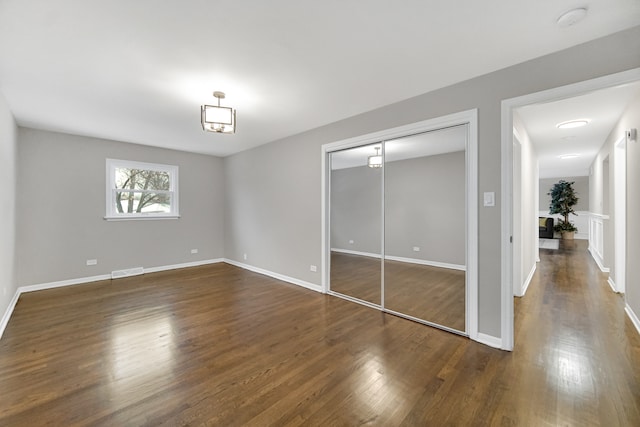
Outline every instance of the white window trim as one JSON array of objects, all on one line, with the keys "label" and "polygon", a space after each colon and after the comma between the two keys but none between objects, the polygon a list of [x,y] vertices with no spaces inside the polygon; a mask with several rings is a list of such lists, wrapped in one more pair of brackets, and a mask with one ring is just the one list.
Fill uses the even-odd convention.
[{"label": "white window trim", "polygon": [[[125,160],[113,159],[106,158],[106,214],[104,219],[109,221],[130,220],[147,220],[176,219],[180,217],[179,213],[178,170],[178,166]],[[115,168],[133,168],[137,169],[159,171],[168,173],[170,178],[170,188],[168,192],[172,193],[172,198],[171,211],[168,213],[142,213],[122,214],[117,212],[114,201],[115,191]]]}]

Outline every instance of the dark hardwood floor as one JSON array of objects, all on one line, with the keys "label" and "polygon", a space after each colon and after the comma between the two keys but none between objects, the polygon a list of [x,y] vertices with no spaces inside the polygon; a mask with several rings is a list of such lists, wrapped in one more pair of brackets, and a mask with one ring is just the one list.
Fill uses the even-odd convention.
[{"label": "dark hardwood floor", "polygon": [[[465,271],[387,260],[385,260],[385,289],[385,307],[394,311],[460,331],[465,332]],[[331,290],[375,304],[381,305],[381,259],[337,252],[331,252]]]},{"label": "dark hardwood floor", "polygon": [[540,426],[570,425],[640,426],[640,337],[624,314],[622,297],[613,294],[581,241],[562,244],[560,251],[541,251],[542,261],[525,298],[516,300],[516,349],[509,354],[449,333],[224,264],[199,267],[23,294],[0,342],[0,426],[83,425],[130,426],[188,425],[253,426],[453,425]]},{"label": "dark hardwood floor", "polygon": [[381,260],[371,257],[340,253],[332,251],[330,263],[330,286],[331,290],[346,295],[350,296],[375,304],[380,305],[381,301]]}]

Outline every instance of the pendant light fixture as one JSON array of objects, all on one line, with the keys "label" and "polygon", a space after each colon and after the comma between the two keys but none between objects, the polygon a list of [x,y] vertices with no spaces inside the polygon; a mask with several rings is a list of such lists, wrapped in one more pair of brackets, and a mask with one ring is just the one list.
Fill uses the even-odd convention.
[{"label": "pendant light fixture", "polygon": [[382,157],[379,153],[380,147],[375,147],[376,153],[377,154],[368,157],[368,166],[371,168],[381,168],[382,166]]},{"label": "pendant light fixture", "polygon": [[227,107],[222,107],[220,104],[220,100],[225,98],[225,93],[217,91],[212,94],[218,101],[218,105],[201,105],[201,122],[203,130],[211,132],[231,134],[235,133],[236,121],[236,112],[233,108]]}]

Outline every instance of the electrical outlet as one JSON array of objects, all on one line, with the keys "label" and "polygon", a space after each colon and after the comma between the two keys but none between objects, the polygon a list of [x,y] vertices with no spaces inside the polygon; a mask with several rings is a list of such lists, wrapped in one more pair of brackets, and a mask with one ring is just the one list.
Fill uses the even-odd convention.
[{"label": "electrical outlet", "polygon": [[413,249],[414,252],[420,252],[420,247],[416,246],[414,246]]},{"label": "electrical outlet", "polygon": [[317,266],[315,265],[310,265],[310,271],[313,272],[317,272]]},{"label": "electrical outlet", "polygon": [[191,249],[191,254],[196,254],[198,253],[198,249]]},{"label": "electrical outlet", "polygon": [[243,259],[246,260],[247,260],[247,255],[245,252],[243,255]]},{"label": "electrical outlet", "polygon": [[349,240],[349,244],[354,244],[354,240]]},{"label": "electrical outlet", "polygon": [[88,266],[97,265],[97,259],[90,259],[86,260],[86,265]]}]

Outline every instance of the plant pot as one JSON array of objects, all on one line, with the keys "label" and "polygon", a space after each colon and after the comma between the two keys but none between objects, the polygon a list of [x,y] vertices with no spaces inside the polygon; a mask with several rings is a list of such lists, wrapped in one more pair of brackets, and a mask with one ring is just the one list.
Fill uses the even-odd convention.
[{"label": "plant pot", "polygon": [[574,238],[575,233],[574,231],[568,232],[570,231],[566,231],[562,232],[562,239],[569,240],[573,240]]}]

